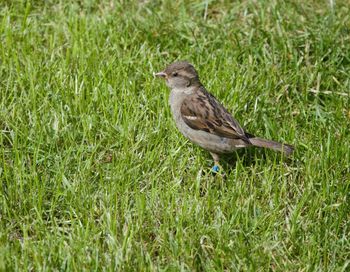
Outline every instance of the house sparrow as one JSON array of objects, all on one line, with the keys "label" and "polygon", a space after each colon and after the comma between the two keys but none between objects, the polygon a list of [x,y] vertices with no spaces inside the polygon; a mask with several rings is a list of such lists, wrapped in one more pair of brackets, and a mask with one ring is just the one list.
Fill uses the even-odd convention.
[{"label": "house sparrow", "polygon": [[171,64],[163,71],[154,74],[165,79],[167,85],[171,90],[169,102],[176,125],[182,134],[192,142],[209,151],[213,158],[214,162],[213,172],[219,171],[219,155],[225,153],[229,153],[239,148],[251,146],[264,147],[283,152],[287,156],[293,152],[293,146],[257,137],[245,131],[226,109],[207,91],[200,81],[198,74],[193,65],[185,61],[180,61]]}]

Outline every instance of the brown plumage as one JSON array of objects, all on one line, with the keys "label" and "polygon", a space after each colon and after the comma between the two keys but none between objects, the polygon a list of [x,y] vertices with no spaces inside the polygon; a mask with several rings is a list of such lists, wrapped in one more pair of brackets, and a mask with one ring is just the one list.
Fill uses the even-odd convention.
[{"label": "brown plumage", "polygon": [[181,113],[184,120],[187,125],[194,129],[204,130],[210,133],[220,136],[235,139],[241,139],[249,143],[249,140],[243,129],[239,124],[219,102],[211,94],[207,92],[203,86],[200,86],[197,92],[185,98],[181,106]]},{"label": "brown plumage", "polygon": [[174,118],[177,126],[184,136],[201,147],[208,150],[212,155],[216,166],[219,161],[219,154],[231,152],[238,148],[253,146],[264,147],[283,152],[287,156],[293,152],[293,146],[287,144],[283,144],[273,141],[260,138],[246,132],[227,110],[218,102],[216,98],[207,91],[201,83],[197,72],[191,64],[185,61],[180,61],[169,65],[164,71],[156,74],[156,76],[165,78],[168,86],[171,90],[169,101]]}]

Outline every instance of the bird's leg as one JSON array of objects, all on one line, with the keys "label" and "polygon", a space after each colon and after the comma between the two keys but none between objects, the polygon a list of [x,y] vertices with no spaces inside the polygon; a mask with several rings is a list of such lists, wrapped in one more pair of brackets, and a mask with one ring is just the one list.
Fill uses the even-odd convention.
[{"label": "bird's leg", "polygon": [[217,153],[210,152],[211,156],[212,155],[214,162],[214,166],[212,167],[212,171],[216,173],[220,171],[219,156]]}]

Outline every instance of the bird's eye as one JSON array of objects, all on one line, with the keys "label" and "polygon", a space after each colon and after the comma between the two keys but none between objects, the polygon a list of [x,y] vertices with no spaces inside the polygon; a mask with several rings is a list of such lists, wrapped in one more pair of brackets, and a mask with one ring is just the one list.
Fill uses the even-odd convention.
[{"label": "bird's eye", "polygon": [[175,77],[179,75],[177,74],[179,73],[175,72],[171,74]]}]

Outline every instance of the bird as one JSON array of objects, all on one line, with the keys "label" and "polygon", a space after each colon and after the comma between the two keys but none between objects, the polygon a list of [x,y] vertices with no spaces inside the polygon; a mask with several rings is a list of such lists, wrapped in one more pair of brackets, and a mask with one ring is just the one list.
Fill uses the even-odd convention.
[{"label": "bird", "polygon": [[284,155],[289,156],[293,153],[294,147],[288,144],[284,144],[274,141],[254,136],[253,134],[247,132],[222,104],[210,93],[206,89],[201,82],[197,71],[192,64],[187,61],[177,61],[167,66],[163,71],[153,74],[157,77],[165,79],[166,85],[170,88],[169,103],[175,123],[180,132],[193,143],[210,152],[214,162],[212,169],[213,173],[221,171],[220,162],[220,154],[231,153],[238,149],[253,146],[267,148],[285,153]]}]

